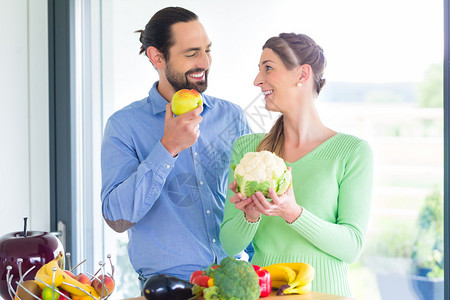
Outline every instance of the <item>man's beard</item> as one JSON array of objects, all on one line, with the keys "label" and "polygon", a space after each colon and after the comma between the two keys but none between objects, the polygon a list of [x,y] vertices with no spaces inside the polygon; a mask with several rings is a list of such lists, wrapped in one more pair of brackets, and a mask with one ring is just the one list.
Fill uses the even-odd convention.
[{"label": "man's beard", "polygon": [[[208,70],[201,69],[199,68],[190,70],[183,74],[175,71],[171,66],[171,64],[167,64],[165,71],[165,75],[169,83],[171,84],[175,91],[182,89],[196,89],[199,93],[203,93],[207,88],[207,82]],[[205,79],[196,83],[189,82],[187,78],[188,74],[201,72],[204,71],[205,73],[204,75]]]}]

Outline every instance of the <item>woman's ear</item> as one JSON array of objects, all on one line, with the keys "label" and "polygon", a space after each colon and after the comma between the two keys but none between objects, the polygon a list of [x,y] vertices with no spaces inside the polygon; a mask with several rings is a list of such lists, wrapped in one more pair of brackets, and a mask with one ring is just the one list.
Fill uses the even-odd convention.
[{"label": "woman's ear", "polygon": [[298,82],[304,84],[311,76],[312,71],[311,66],[307,64],[304,64],[298,67],[297,66],[297,70]]},{"label": "woman's ear", "polygon": [[158,69],[162,69],[164,66],[164,57],[162,53],[156,48],[152,46],[149,46],[146,51],[148,57],[153,65]]}]

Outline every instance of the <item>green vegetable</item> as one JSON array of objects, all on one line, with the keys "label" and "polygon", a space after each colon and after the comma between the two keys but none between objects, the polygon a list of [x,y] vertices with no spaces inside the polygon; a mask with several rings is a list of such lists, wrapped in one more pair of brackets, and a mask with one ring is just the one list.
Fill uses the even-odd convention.
[{"label": "green vegetable", "polygon": [[205,300],[221,299],[222,300],[255,300],[259,298],[260,294],[259,279],[252,265],[245,261],[237,260],[231,257],[227,257],[222,260],[220,266],[216,268],[209,267],[206,272],[206,275],[214,279],[214,286],[207,288],[202,292]]},{"label": "green vegetable", "polygon": [[203,296],[205,300],[218,300],[220,299],[219,292],[219,288],[216,286],[212,286],[214,287],[210,287],[203,290]]}]

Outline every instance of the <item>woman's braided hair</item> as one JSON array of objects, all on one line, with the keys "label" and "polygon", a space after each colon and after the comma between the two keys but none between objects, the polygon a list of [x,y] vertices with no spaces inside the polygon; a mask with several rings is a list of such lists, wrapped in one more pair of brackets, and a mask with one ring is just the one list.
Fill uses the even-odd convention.
[{"label": "woman's braided hair", "polygon": [[322,48],[313,41],[315,40],[304,34],[286,33],[282,33],[277,37],[273,37],[266,41],[262,49],[268,48],[272,49],[281,59],[288,69],[292,69],[303,64],[307,64],[311,66],[314,76],[315,91],[318,95],[325,84],[325,79],[322,78],[326,64],[326,60]]},{"label": "woman's braided hair", "polygon": [[[314,78],[314,91],[318,96],[326,81],[322,78],[326,64],[326,60],[322,48],[316,44],[314,40],[305,34],[285,33],[281,33],[279,36],[273,37],[267,40],[262,49],[268,48],[273,50],[280,58],[287,68],[291,70],[301,65],[306,64],[310,65]],[[273,152],[283,158],[284,132],[284,118],[282,114],[277,120],[269,132],[259,144],[256,151],[261,151],[265,150]]]}]

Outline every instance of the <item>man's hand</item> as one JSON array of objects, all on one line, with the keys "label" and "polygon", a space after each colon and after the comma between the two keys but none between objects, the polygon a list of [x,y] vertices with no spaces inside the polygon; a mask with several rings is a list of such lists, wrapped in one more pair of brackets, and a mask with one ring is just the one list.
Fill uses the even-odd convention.
[{"label": "man's hand", "polygon": [[165,123],[164,134],[161,140],[162,145],[165,147],[172,156],[176,156],[180,152],[188,148],[196,142],[200,134],[199,125],[203,118],[200,115],[203,110],[202,105],[193,110],[176,117],[174,117],[171,108],[171,102],[166,105]]}]

